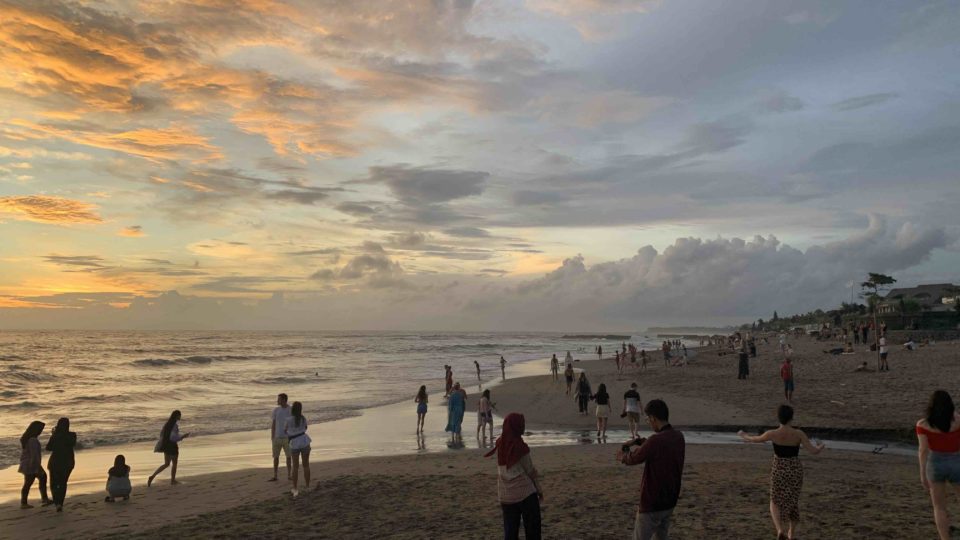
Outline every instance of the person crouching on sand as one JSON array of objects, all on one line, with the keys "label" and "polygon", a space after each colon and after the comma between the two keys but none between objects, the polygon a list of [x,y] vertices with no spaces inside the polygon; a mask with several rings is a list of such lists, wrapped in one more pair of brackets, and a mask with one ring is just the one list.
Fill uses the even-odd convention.
[{"label": "person crouching on sand", "polygon": [[108,470],[108,479],[106,485],[107,496],[104,501],[110,503],[115,502],[116,498],[122,498],[128,501],[132,492],[132,487],[129,476],[131,468],[125,462],[125,456],[118,454],[115,458],[114,466]]},{"label": "person crouching on sand", "polygon": [[919,461],[921,484],[929,491],[933,507],[936,527],[941,540],[949,540],[951,528],[947,505],[947,486],[950,484],[960,493],[960,420],[951,397],[946,391],[937,390],[930,397],[925,416],[916,423],[915,429],[919,444]]},{"label": "person crouching on sand", "polygon": [[538,479],[539,475],[530,457],[530,449],[522,438],[525,428],[524,415],[510,412],[504,420],[500,437],[496,440],[494,448],[484,456],[497,455],[498,487],[498,499],[501,507],[505,540],[518,540],[522,521],[526,540],[541,540],[541,519],[540,504],[543,500],[543,492]]},{"label": "person crouching on sand", "polygon": [[780,425],[777,429],[769,430],[758,436],[751,436],[741,430],[737,433],[745,442],[758,443],[769,441],[773,442],[774,458],[770,480],[770,512],[779,540],[793,539],[799,524],[799,507],[800,493],[803,481],[803,469],[798,456],[801,445],[813,455],[819,454],[826,446],[822,443],[813,446],[804,432],[791,426],[794,410],[788,405],[780,405],[777,414]]},{"label": "person crouching on sand", "polygon": [[617,453],[618,461],[628,466],[644,464],[644,469],[641,481],[641,494],[636,516],[633,536],[634,540],[668,539],[671,516],[679,498],[685,455],[685,441],[682,433],[669,425],[669,411],[666,403],[658,398],[647,403],[644,412],[651,427],[655,433],[648,438],[639,438],[625,443]]}]

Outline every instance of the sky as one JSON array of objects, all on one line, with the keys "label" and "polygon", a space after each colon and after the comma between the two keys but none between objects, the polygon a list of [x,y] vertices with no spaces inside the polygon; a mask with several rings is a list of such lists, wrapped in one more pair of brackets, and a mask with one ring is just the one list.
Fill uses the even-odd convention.
[{"label": "sky", "polygon": [[308,0],[0,1],[0,328],[628,331],[656,325],[729,324],[836,305],[854,299],[867,272],[888,272],[904,284],[960,280],[960,5],[953,2],[633,0],[391,0],[355,2]]}]

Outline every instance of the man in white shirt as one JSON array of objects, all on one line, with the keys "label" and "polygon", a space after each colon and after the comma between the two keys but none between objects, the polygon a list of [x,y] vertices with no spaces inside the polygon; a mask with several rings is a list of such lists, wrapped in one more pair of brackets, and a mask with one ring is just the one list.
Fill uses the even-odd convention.
[{"label": "man in white shirt", "polygon": [[637,388],[636,382],[630,384],[630,389],[624,395],[624,403],[621,417],[627,416],[632,438],[635,439],[638,437],[638,427],[640,416],[640,397]]},{"label": "man in white shirt", "polygon": [[888,352],[886,340],[885,336],[881,336],[879,339],[879,346],[880,360],[879,371],[889,371],[888,361],[887,360]]},{"label": "man in white shirt", "polygon": [[289,440],[284,433],[284,428],[286,421],[291,415],[291,410],[288,404],[288,397],[284,392],[278,395],[277,402],[278,406],[273,411],[271,417],[271,434],[273,458],[273,468],[274,474],[270,481],[277,481],[280,451],[283,451],[286,457],[286,463],[288,479],[290,481],[291,461]]}]

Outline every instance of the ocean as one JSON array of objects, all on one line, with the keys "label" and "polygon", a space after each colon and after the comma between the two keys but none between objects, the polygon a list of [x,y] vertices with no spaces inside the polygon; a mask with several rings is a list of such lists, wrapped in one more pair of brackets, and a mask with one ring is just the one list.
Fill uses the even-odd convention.
[{"label": "ocean", "polygon": [[[565,338],[560,334],[530,333],[166,332],[25,331],[0,333],[0,467],[10,466],[19,460],[19,437],[32,419],[47,422],[44,439],[60,416],[68,416],[83,448],[154,440],[172,409],[182,410],[184,430],[198,436],[269,428],[269,412],[275,405],[276,394],[283,392],[304,405],[304,412],[314,424],[359,414],[362,409],[411,400],[421,384],[426,384],[429,392],[443,391],[443,364],[453,365],[455,380],[476,383],[474,360],[480,362],[484,381],[499,377],[499,355],[506,358],[508,377],[512,364],[558,355],[561,361],[569,349],[575,358],[593,359],[596,344],[611,352],[620,342],[611,339]],[[660,345],[656,337],[633,336],[636,346],[652,350]]]}]

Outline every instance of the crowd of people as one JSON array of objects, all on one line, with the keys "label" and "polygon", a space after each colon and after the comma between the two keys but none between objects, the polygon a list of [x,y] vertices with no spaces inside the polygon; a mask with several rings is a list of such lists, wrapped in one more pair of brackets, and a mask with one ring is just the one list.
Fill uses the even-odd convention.
[{"label": "crowd of people", "polygon": [[[626,419],[631,438],[620,446],[616,460],[625,466],[643,465],[640,495],[634,522],[634,539],[668,538],[671,519],[680,496],[685,453],[685,436],[671,425],[668,404],[659,398],[643,404],[635,381],[623,395],[620,417]],[[488,432],[493,448],[484,455],[497,457],[498,500],[502,511],[504,539],[517,539],[522,527],[528,539],[540,539],[542,526],[540,507],[544,494],[528,445],[524,441],[525,417],[515,411],[505,415],[500,435],[494,439],[494,404],[489,388],[482,391],[477,402],[477,437],[485,448]],[[769,510],[778,540],[797,538],[804,471],[799,458],[801,448],[813,456],[825,450],[825,444],[812,439],[792,425],[795,413],[793,406],[794,372],[786,334],[778,336],[783,359],[780,375],[784,385],[784,403],[776,411],[778,426],[757,435],[737,432],[746,443],[771,443],[774,456],[769,478]],[[930,493],[936,528],[941,539],[949,539],[951,527],[946,501],[950,485],[960,494],[960,417],[948,392],[939,389],[931,395],[924,416],[916,424],[921,485]],[[22,450],[19,471],[24,477],[20,506],[28,510],[31,487],[38,482],[42,506],[55,505],[57,512],[63,511],[69,479],[75,465],[76,432],[71,431],[69,418],[60,418],[44,446],[40,441],[46,425],[40,421],[31,422],[20,439]],[[304,489],[310,488],[310,440],[301,402],[288,403],[288,395],[279,394],[269,422],[273,461],[273,482],[278,480],[281,453],[285,455],[287,476],[294,498],[299,494],[299,474],[302,467]],[[606,440],[612,401],[605,383],[598,384],[595,393],[585,371],[575,372],[571,355],[567,353],[564,372],[567,396],[573,393],[580,414],[589,415],[589,403],[594,401],[598,440]],[[163,463],[148,477],[147,488],[169,467],[171,484],[176,484],[179,444],[191,435],[180,431],[181,412],[175,409],[163,425],[154,450],[163,455]],[[444,368],[448,419],[445,431],[449,433],[451,447],[463,447],[462,426],[467,400],[466,390],[454,379],[451,365]],[[117,455],[107,474],[105,502],[131,498],[130,468],[123,455]],[[749,376],[749,358],[756,356],[756,341],[749,335],[734,335],[720,342],[720,348],[732,347],[739,352],[739,379]],[[417,434],[422,437],[429,398],[425,384],[416,392]],[[619,375],[623,359],[636,356],[636,349],[625,345],[617,354]],[[670,350],[686,352],[683,343],[664,342],[662,350],[666,359]],[[554,381],[559,380],[559,359],[553,354],[549,370]],[[642,415],[653,433],[648,437],[639,436]],[[42,448],[50,453],[45,470],[42,464]],[[862,341],[869,329],[856,328]],[[505,359],[500,359],[501,376],[505,376]],[[884,346],[883,328],[878,341]],[[474,363],[480,378],[480,363]],[[866,370],[865,363],[855,371]]]}]

